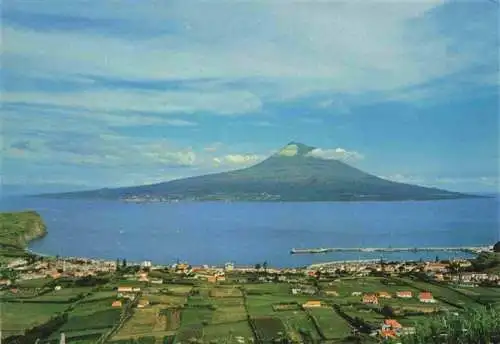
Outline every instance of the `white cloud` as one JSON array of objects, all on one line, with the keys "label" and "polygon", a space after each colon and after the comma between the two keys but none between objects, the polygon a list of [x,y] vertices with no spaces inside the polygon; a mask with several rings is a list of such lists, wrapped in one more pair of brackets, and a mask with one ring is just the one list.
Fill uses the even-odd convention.
[{"label": "white cloud", "polygon": [[363,155],[355,151],[349,151],[342,148],[328,149],[317,148],[306,154],[309,156],[317,158],[330,160],[331,159],[346,161],[352,162],[360,160],[364,158]]},{"label": "white cloud", "polygon": [[[451,53],[449,47],[457,38],[445,36],[439,29],[435,20],[427,18],[427,14],[442,5],[443,1],[361,1],[339,2],[335,1],[305,2],[262,1],[253,3],[239,2],[234,3],[220,2],[198,3],[194,6],[176,2],[165,4],[146,2],[124,9],[103,3],[89,8],[50,6],[31,6],[23,9],[28,11],[62,15],[75,15],[80,11],[89,18],[103,20],[122,20],[121,25],[130,32],[137,27],[152,33],[130,39],[118,36],[117,32],[99,34],[98,30],[63,31],[51,30],[45,32],[3,26],[5,67],[22,73],[61,77],[66,76],[93,75],[123,79],[158,80],[162,79],[189,80],[205,78],[232,80],[266,80],[271,86],[240,86],[220,96],[213,94],[178,94],[161,98],[150,96],[144,103],[134,101],[139,95],[128,101],[125,94],[94,98],[97,107],[106,108],[119,106],[115,98],[125,99],[127,106],[188,111],[205,110],[223,113],[248,111],[259,106],[259,102],[252,94],[244,93],[250,88],[259,96],[283,99],[318,92],[333,92],[356,93],[393,90],[428,82],[484,62],[479,48],[467,50],[467,45]],[[66,103],[82,103],[76,95],[59,100]],[[176,27],[174,34],[165,30],[165,22]],[[86,100],[91,96],[80,94]]]},{"label": "white cloud", "polygon": [[402,183],[414,184],[432,187],[442,187],[446,188],[454,186],[459,186],[470,185],[469,189],[474,190],[474,185],[479,186],[496,186],[498,189],[499,183],[499,179],[497,176],[463,177],[434,177],[413,175],[396,173],[390,175],[378,176],[381,178]]},{"label": "white cloud", "polygon": [[381,178],[397,182],[404,183],[413,184],[417,184],[421,185],[426,184],[426,180],[424,178],[416,176],[397,173],[393,174],[384,176],[378,176]]},{"label": "white cloud", "polygon": [[214,166],[220,167],[233,166],[231,165],[238,166],[247,166],[252,165],[264,159],[264,157],[260,155],[254,154],[230,154],[220,157],[214,157],[213,160]]},{"label": "white cloud", "polygon": [[43,164],[66,165],[80,165],[91,166],[95,168],[134,168],[149,167],[153,168],[164,167],[190,167],[195,165],[197,161],[196,153],[190,148],[180,148],[165,140],[149,139],[134,139],[133,142],[130,138],[109,134],[95,136],[74,137],[71,141],[55,137],[29,138],[19,143],[15,137],[7,137],[4,158],[10,160],[23,161],[29,166],[33,167]]},{"label": "white cloud", "polygon": [[163,92],[155,91],[129,91],[87,91],[83,92],[47,93],[38,92],[24,93],[4,92],[3,97],[3,102],[24,103],[29,103],[33,105],[76,107],[96,111],[146,111],[162,113],[190,113],[200,111],[206,111],[221,115],[234,114],[240,114],[259,110],[261,106],[260,98],[246,91],[238,91],[198,92],[176,91]]}]

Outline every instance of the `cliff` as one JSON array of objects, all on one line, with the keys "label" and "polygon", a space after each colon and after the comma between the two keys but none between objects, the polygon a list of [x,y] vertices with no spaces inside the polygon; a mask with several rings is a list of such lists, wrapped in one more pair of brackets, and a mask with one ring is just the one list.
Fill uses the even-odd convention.
[{"label": "cliff", "polygon": [[42,237],[47,233],[45,225],[41,216],[36,211],[25,211],[21,212],[12,212],[0,213],[0,245],[22,248],[26,248],[29,241]]}]

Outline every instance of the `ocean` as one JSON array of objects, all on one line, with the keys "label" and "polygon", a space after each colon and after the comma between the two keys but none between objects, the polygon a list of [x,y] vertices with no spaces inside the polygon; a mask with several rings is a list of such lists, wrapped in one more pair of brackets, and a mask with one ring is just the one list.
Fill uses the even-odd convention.
[{"label": "ocean", "polygon": [[312,255],[290,255],[291,248],[339,247],[427,247],[492,245],[499,240],[499,198],[491,198],[436,201],[402,202],[248,203],[193,202],[136,204],[111,201],[46,199],[25,197],[2,198],[0,210],[11,211],[31,209],[39,212],[48,226],[48,235],[31,243],[30,247],[33,251],[50,255],[77,256],[112,259],[125,258],[130,261],[150,260],[154,263],[169,264],[179,260],[191,263],[212,265],[233,262],[238,265],[252,265],[266,261],[269,266],[283,267],[300,266],[329,261],[367,259],[410,260],[460,257],[463,253],[430,252],[426,253],[332,253]]}]

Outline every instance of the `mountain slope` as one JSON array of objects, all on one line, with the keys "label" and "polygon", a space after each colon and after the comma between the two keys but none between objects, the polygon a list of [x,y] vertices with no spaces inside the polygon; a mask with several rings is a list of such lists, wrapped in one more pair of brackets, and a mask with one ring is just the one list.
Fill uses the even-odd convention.
[{"label": "mountain slope", "polygon": [[251,167],[239,170],[182,179],[151,185],[68,193],[44,196],[63,198],[95,198],[133,200],[141,201],[146,200],[234,200],[257,201],[262,200],[285,201],[338,201],[371,200],[383,201],[394,200],[422,200],[464,198],[473,196],[437,189],[389,181],[366,173],[337,160],[317,158],[315,154],[315,148],[298,143],[291,142],[280,151],[267,159]]}]

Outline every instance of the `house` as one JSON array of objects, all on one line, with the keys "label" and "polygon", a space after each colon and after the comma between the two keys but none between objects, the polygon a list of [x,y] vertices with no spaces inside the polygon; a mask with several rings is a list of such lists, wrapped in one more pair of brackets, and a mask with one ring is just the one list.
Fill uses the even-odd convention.
[{"label": "house", "polygon": [[303,288],[302,291],[303,294],[311,295],[315,295],[317,292],[316,288],[309,286],[307,286]]},{"label": "house", "polygon": [[396,294],[397,297],[400,298],[412,298],[413,296],[411,291],[398,291]]},{"label": "house", "polygon": [[111,306],[115,308],[122,307],[122,302],[119,300],[117,300],[113,302]]},{"label": "house", "polygon": [[224,270],[226,271],[230,271],[234,270],[234,264],[230,262],[226,263],[225,262]]},{"label": "house", "polygon": [[322,307],[321,301],[308,301],[301,306],[304,308],[313,308]]},{"label": "house", "polygon": [[139,276],[138,281],[145,282],[149,282],[148,274],[146,273],[141,273]]},{"label": "house", "polygon": [[382,329],[391,329],[397,331],[401,330],[403,327],[399,322],[393,319],[385,319],[383,325],[382,324]]},{"label": "house", "polygon": [[380,332],[380,336],[385,339],[392,339],[397,337],[397,335],[395,331],[393,330],[381,330]]},{"label": "house", "polygon": [[56,286],[55,286],[54,290],[57,291],[61,290],[62,288],[62,287],[58,285]]},{"label": "house", "polygon": [[152,266],[152,262],[150,261],[144,261],[141,263],[141,267],[144,268],[151,268]]},{"label": "house", "polygon": [[365,304],[372,304],[377,305],[379,304],[377,296],[373,294],[365,294],[363,297],[362,302]]},{"label": "house", "polygon": [[429,272],[447,272],[449,266],[448,264],[438,263],[432,263],[430,262],[426,264],[424,268],[424,271]]},{"label": "house", "polygon": [[434,279],[437,281],[444,281],[444,275],[441,273],[435,273],[434,275]]},{"label": "house", "polygon": [[144,299],[143,299],[139,300],[139,301],[137,305],[137,308],[144,308],[148,306],[150,304],[148,300]]},{"label": "house", "polygon": [[302,290],[297,288],[293,288],[291,289],[292,295],[296,295],[300,293],[301,291]]},{"label": "house", "polygon": [[433,297],[432,293],[428,292],[421,292],[419,295],[419,301],[423,303],[435,303],[436,301]]},{"label": "house", "polygon": [[188,264],[184,263],[179,263],[181,264],[177,264],[175,267],[176,272],[179,272],[184,273],[189,271],[190,270],[190,266]]},{"label": "house", "polygon": [[57,279],[61,277],[61,273],[60,273],[56,271],[55,272],[51,272],[50,275],[50,277],[54,278],[52,279]]},{"label": "house", "polygon": [[161,279],[152,279],[151,282],[153,284],[162,284],[163,282],[163,280]]},{"label": "house", "polygon": [[333,296],[338,297],[339,295],[339,293],[337,291],[333,290],[327,290],[323,292],[328,296]]},{"label": "house", "polygon": [[353,292],[352,291],[351,296],[360,296],[363,294],[360,292]]},{"label": "house", "polygon": [[414,327],[404,327],[403,329],[402,327],[401,334],[404,335],[412,335],[416,333],[416,328]]},{"label": "house", "polygon": [[379,298],[384,298],[388,299],[393,297],[387,292],[383,291],[381,292],[379,292],[378,295]]},{"label": "house", "polygon": [[10,280],[8,279],[0,279],[0,285],[5,286],[10,286],[12,284]]},{"label": "house", "polygon": [[217,276],[213,275],[209,275],[211,276],[207,276],[207,281],[210,283],[216,283],[217,281]]},{"label": "house", "polygon": [[132,287],[128,287],[122,286],[123,287],[118,287],[118,290],[116,290],[120,293],[132,293],[134,291]]}]

